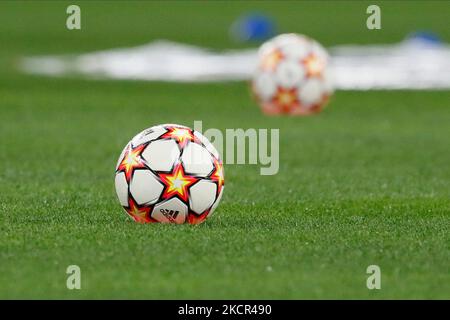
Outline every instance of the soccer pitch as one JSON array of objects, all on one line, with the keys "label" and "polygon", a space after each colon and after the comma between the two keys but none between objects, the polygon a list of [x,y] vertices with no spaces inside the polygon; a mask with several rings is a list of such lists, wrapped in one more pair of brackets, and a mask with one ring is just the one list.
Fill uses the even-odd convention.
[{"label": "soccer pitch", "polygon": [[[450,298],[450,104],[450,91],[338,91],[322,114],[308,117],[266,117],[250,98],[248,82],[191,84],[129,81],[92,81],[76,78],[49,78],[20,74],[16,67],[17,59],[24,55],[77,53],[142,44],[154,39],[167,39],[219,49],[245,47],[229,41],[228,29],[233,20],[243,12],[258,8],[275,16],[283,32],[297,32],[311,35],[326,46],[348,43],[393,43],[402,40],[407,33],[419,29],[433,30],[449,43],[448,15],[450,8],[449,2],[382,2],[383,28],[370,32],[365,26],[367,2],[315,3],[306,2],[258,3],[151,2],[129,3],[80,2],[84,18],[81,31],[68,31],[65,26],[67,2],[24,2],[0,3],[0,213],[0,298],[37,298],[210,299],[388,299]],[[280,128],[280,170],[276,176],[260,176],[258,166],[225,165],[225,194],[215,214],[202,225],[135,224],[125,215],[114,193],[114,170],[119,153],[132,136],[143,129],[161,123],[178,123],[192,126],[195,120],[202,120],[205,128]],[[68,290],[66,268],[70,265],[81,266],[82,290]],[[379,265],[382,271],[382,290],[367,290],[368,265]]]}]

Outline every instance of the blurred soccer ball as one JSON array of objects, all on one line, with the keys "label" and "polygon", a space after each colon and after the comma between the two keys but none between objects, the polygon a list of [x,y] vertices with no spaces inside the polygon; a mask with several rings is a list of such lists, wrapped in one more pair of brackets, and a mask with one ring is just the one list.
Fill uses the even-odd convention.
[{"label": "blurred soccer ball", "polygon": [[278,114],[307,115],[321,111],[333,92],[332,76],[330,72],[328,52],[317,42],[303,35],[291,34],[283,34],[272,39],[263,44],[259,50],[258,57],[259,61],[252,85],[253,92],[263,111],[267,114]]},{"label": "blurred soccer ball", "polygon": [[116,192],[121,205],[134,221],[142,223],[160,222],[165,223],[185,223],[196,224],[202,222],[213,213],[220,201],[224,188],[224,177],[223,166],[217,151],[211,143],[200,133],[184,126],[172,124],[165,124],[152,127],[143,131],[137,135],[127,144],[119,158],[116,168],[115,183]]}]

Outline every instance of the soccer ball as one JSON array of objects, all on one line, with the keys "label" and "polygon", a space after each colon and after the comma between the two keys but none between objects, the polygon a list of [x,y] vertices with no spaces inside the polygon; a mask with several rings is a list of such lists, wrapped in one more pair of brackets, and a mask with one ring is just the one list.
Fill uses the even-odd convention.
[{"label": "soccer ball", "polygon": [[216,149],[202,134],[187,127],[174,124],[165,124],[149,128],[136,135],[124,148],[118,160],[115,177],[115,188],[120,203],[131,218],[135,221],[141,223],[150,223],[155,222],[180,224],[184,223],[197,224],[202,222],[211,215],[218,205],[222,196],[224,188],[224,176],[223,165]]},{"label": "soccer ball", "polygon": [[291,34],[284,34],[275,37],[262,45],[258,53],[258,66],[252,82],[252,90],[264,113],[269,114],[307,115],[321,111],[333,92],[332,79],[329,64],[329,57],[326,51],[318,42],[303,35]]}]

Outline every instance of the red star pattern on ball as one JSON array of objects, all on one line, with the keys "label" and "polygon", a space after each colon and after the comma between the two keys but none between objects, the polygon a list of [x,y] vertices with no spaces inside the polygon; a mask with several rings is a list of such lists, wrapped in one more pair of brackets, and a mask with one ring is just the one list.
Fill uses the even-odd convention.
[{"label": "red star pattern on ball", "polygon": [[189,224],[198,224],[204,221],[208,216],[210,212],[210,210],[208,210],[206,211],[200,215],[198,215],[194,213],[189,213],[187,220]]},{"label": "red star pattern on ball", "polygon": [[297,90],[295,88],[287,89],[280,87],[278,87],[274,97],[272,101],[278,109],[282,112],[288,112],[293,108],[298,106],[299,102],[297,94]]},{"label": "red star pattern on ball", "polygon": [[162,198],[167,199],[172,197],[177,196],[185,202],[188,202],[188,188],[196,182],[198,181],[198,178],[185,174],[184,169],[181,163],[178,163],[175,167],[172,172],[168,174],[160,173],[159,176],[161,180],[165,186],[165,189],[162,195]]},{"label": "red star pattern on ball", "polygon": [[129,200],[129,207],[125,208],[127,212],[133,219],[135,221],[139,223],[144,223],[155,222],[155,220],[150,217],[150,212],[151,208],[147,207],[141,207],[136,204],[131,197]]},{"label": "red star pattern on ball", "polygon": [[213,163],[214,161],[214,169],[215,167],[213,174],[210,176],[211,180],[215,181],[217,184],[217,194],[221,194],[220,193],[224,184],[224,177],[223,168],[223,164],[216,159],[214,157]]},{"label": "red star pattern on ball", "polygon": [[302,60],[302,62],[305,66],[306,70],[306,76],[309,77],[318,77],[322,76],[322,73],[325,67],[325,62],[320,58],[316,55],[311,53],[307,57]]},{"label": "red star pattern on ball", "polygon": [[329,95],[325,94],[323,94],[319,102],[316,104],[310,107],[310,109],[312,113],[316,113],[320,111],[324,107],[322,106],[326,105],[329,99]]},{"label": "red star pattern on ball", "polygon": [[273,49],[272,51],[263,56],[261,66],[263,70],[269,70],[273,71],[280,62],[284,57],[283,53],[278,49]]},{"label": "red star pattern on ball", "polygon": [[163,139],[166,138],[170,138],[176,140],[180,147],[183,148],[187,145],[188,142],[198,142],[198,140],[191,129],[187,128],[173,126],[168,128],[167,127],[168,131],[160,137]]},{"label": "red star pattern on ball", "polygon": [[133,148],[130,144],[123,158],[118,167],[118,171],[122,171],[125,172],[127,182],[129,183],[134,170],[138,168],[144,168],[145,166],[144,162],[141,156],[141,154],[145,148],[146,144],[138,146],[139,147]]}]

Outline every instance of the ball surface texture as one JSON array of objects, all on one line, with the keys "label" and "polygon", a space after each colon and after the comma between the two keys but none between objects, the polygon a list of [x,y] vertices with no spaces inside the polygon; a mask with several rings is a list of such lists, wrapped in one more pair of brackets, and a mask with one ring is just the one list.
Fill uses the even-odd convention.
[{"label": "ball surface texture", "polygon": [[202,222],[211,215],[218,205],[222,196],[224,188],[224,176],[223,165],[217,151],[207,138],[200,133],[182,125],[170,124],[165,124],[149,128],[136,135],[124,148],[117,162],[115,177],[115,188],[120,204],[134,221],[141,223],[150,223],[155,222],[180,224],[184,223],[197,224]]}]

